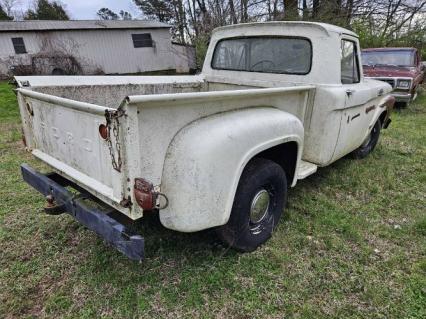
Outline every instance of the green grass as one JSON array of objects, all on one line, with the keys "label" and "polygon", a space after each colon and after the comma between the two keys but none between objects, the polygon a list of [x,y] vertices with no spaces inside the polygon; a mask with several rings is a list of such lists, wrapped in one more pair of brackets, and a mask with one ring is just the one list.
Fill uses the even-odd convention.
[{"label": "green grass", "polygon": [[21,143],[19,114],[13,91],[4,83],[0,83],[0,318],[35,317],[68,318],[83,317],[127,318],[131,317],[154,318],[159,317],[182,318],[426,318],[426,177],[425,170],[426,148],[426,95],[422,95],[415,104],[394,114],[390,128],[383,131],[379,145],[371,156],[361,161],[343,159],[303,181],[290,191],[286,216],[269,242],[253,254],[239,254],[221,247],[212,232],[182,234],[163,229],[155,217],[146,219],[140,227],[146,241],[146,260],[140,264],[129,261],[67,215],[52,217],[41,213],[44,198],[21,180],[19,166],[24,161],[40,169],[44,166],[26,152]]}]

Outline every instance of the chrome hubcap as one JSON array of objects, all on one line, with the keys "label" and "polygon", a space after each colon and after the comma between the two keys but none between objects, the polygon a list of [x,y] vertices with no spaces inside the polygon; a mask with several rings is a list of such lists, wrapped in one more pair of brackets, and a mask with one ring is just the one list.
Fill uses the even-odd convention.
[{"label": "chrome hubcap", "polygon": [[262,189],[255,195],[253,199],[251,204],[250,217],[250,221],[253,223],[257,223],[261,221],[267,214],[269,208],[270,202],[270,196],[268,192],[264,189]]}]

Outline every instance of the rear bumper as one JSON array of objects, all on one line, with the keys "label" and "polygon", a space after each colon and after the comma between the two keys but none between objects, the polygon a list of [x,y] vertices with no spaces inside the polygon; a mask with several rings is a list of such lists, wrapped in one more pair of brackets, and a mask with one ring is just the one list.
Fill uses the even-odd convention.
[{"label": "rear bumper", "polygon": [[[30,185],[45,196],[49,195],[53,196],[56,204],[62,207],[64,211],[91,230],[95,232],[102,238],[130,259],[140,261],[144,259],[144,238],[139,235],[130,234],[124,225],[111,217],[110,215],[116,211],[112,208],[107,211],[102,211],[96,208],[89,207],[83,202],[88,198],[93,198],[93,196],[81,189],[77,187],[70,181],[56,174],[49,174],[45,175],[38,172],[26,164],[21,164],[21,170],[23,179]],[[81,192],[77,195],[67,190],[66,187],[71,185]]]}]

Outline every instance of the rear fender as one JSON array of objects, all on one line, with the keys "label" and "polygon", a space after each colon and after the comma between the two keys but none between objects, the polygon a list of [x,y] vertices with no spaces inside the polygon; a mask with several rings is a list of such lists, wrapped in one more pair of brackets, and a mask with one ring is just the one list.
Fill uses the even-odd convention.
[{"label": "rear fender", "polygon": [[184,232],[192,232],[225,224],[229,218],[238,182],[244,168],[248,161],[261,152],[278,145],[289,142],[296,142],[298,146],[297,163],[300,159],[303,142],[303,126],[300,120],[292,114],[271,107],[258,107],[216,114],[193,122],[179,131],[169,146],[165,160],[160,191],[169,198],[169,204],[167,208],[160,211],[160,220],[165,227]]},{"label": "rear fender", "polygon": [[[389,94],[389,95],[385,96],[378,104],[378,105],[377,109],[375,106],[375,111],[374,116],[373,116],[369,125],[369,130],[371,130],[377,121],[377,120],[381,120],[380,121],[382,128],[387,128],[387,126],[390,122],[390,116],[392,112],[394,105],[395,101],[395,97]],[[365,110],[368,111],[368,108]],[[368,134],[369,132],[365,133]]]},{"label": "rear fender", "polygon": [[380,105],[380,109],[381,109],[379,118],[381,122],[382,127],[386,129],[390,122],[390,116],[395,104],[395,99],[396,98],[391,95],[389,95]]}]

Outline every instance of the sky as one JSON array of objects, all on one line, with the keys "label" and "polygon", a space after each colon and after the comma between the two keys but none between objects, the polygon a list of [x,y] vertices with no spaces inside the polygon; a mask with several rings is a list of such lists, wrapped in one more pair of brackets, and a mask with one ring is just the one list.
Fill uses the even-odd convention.
[{"label": "sky", "polygon": [[[127,11],[131,13],[135,18],[141,18],[141,13],[131,0],[60,0],[61,3],[64,4],[67,11],[72,19],[76,19],[80,20],[85,19],[97,19],[96,13],[99,9],[103,7],[107,7],[117,13],[121,10]],[[25,11],[27,8],[32,6],[35,0],[18,0],[19,3],[15,9],[21,10]]]}]

